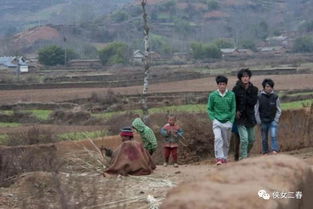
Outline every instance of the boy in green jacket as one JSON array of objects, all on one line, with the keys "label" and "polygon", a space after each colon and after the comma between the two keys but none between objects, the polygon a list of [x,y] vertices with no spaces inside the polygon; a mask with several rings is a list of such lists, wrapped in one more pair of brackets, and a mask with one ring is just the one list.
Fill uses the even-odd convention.
[{"label": "boy in green jacket", "polygon": [[138,117],[132,122],[132,126],[140,135],[142,139],[144,147],[150,154],[151,155],[156,151],[157,147],[157,141],[154,133],[149,127],[145,125],[143,121]]},{"label": "boy in green jacket", "polygon": [[227,163],[231,133],[232,125],[234,121],[235,117],[236,109],[236,104],[235,97],[234,93],[226,88],[228,80],[225,76],[220,75],[216,77],[216,81],[218,89],[210,94],[208,100],[208,114],[211,121],[212,119],[214,138],[215,138],[214,143],[214,148],[216,160],[216,165],[220,165],[223,163]]}]

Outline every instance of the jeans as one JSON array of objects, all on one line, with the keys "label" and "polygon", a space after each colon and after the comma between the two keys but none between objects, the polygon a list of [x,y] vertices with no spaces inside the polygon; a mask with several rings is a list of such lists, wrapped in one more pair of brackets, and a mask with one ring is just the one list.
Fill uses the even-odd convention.
[{"label": "jeans", "polygon": [[255,132],[254,127],[247,127],[243,125],[238,125],[238,131],[240,138],[240,155],[239,159],[242,159],[247,158],[249,153],[253,146],[255,139]]},{"label": "jeans", "polygon": [[230,141],[231,133],[232,123],[229,121],[225,123],[222,123],[217,120],[213,120],[213,124],[214,142],[215,158],[218,159],[223,159],[227,160],[228,156]]},{"label": "jeans", "polygon": [[278,123],[274,121],[267,123],[261,123],[261,127],[262,145],[262,150],[263,154],[267,153],[269,152],[268,141],[268,136],[270,132],[271,138],[271,151],[275,151],[278,152],[280,148],[279,147],[277,136],[278,130]]}]

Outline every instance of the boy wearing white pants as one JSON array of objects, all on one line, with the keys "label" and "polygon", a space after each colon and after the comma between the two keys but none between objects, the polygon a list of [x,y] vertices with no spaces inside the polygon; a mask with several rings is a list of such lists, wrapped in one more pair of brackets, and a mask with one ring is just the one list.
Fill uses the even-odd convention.
[{"label": "boy wearing white pants", "polygon": [[213,125],[213,131],[215,140],[214,141],[214,148],[216,161],[216,165],[220,165],[227,162],[232,125],[234,121],[235,117],[236,109],[236,104],[235,97],[234,93],[226,88],[228,80],[225,76],[217,76],[216,81],[218,89],[210,94],[208,100],[208,113],[209,117],[212,121]]}]

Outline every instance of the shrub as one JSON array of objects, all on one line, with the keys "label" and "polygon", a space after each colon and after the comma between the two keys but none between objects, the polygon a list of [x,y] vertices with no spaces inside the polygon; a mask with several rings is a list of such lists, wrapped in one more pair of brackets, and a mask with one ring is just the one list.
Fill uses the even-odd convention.
[{"label": "shrub", "polygon": [[208,10],[210,11],[215,10],[219,8],[219,4],[218,1],[214,0],[207,0]]},{"label": "shrub", "polygon": [[119,42],[113,42],[103,49],[99,51],[99,57],[103,65],[123,64],[125,64],[128,62],[129,54],[128,48],[127,44]]},{"label": "shrub", "polygon": [[24,145],[41,144],[52,143],[57,141],[57,139],[50,129],[47,129],[41,128],[37,126],[33,126],[33,127],[27,130],[19,132],[10,133],[8,134],[7,145],[10,146]]},{"label": "shrub", "polygon": [[252,49],[250,50],[256,51],[256,46],[254,42],[250,40],[242,40],[240,43],[240,47],[246,49]]},{"label": "shrub", "polygon": [[54,45],[50,46],[49,46],[42,48],[38,51],[39,61],[42,64],[50,66],[60,65],[64,65],[65,63],[65,55],[66,57],[66,62],[70,60],[78,57],[78,56],[74,51],[70,49],[66,49],[66,51],[62,48],[58,46]]},{"label": "shrub", "polygon": [[214,43],[217,47],[221,49],[222,48],[233,48],[234,46],[234,44],[227,40],[221,39],[214,41]]},{"label": "shrub", "polygon": [[305,36],[303,37],[297,38],[294,43],[293,47],[293,51],[296,52],[313,52],[313,38],[309,36]]},{"label": "shrub", "polygon": [[197,42],[195,42],[191,44],[192,53],[194,58],[197,59],[214,58],[221,58],[222,53],[221,52],[219,48],[214,44],[205,44]]}]

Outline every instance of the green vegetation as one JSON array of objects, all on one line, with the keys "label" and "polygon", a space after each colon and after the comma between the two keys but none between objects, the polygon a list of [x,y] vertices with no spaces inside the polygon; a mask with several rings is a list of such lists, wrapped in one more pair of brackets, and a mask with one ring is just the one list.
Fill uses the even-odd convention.
[{"label": "green vegetation", "polygon": [[295,52],[313,52],[313,38],[310,36],[306,36],[298,38],[294,41],[293,50]]},{"label": "green vegetation", "polygon": [[256,45],[254,41],[250,40],[244,40],[240,41],[240,44],[239,44],[241,48],[248,49],[252,49],[250,50],[256,51]]},{"label": "green vegetation", "polygon": [[217,47],[221,49],[222,48],[233,48],[234,46],[235,45],[231,42],[227,40],[223,39],[219,39],[215,41],[214,42],[214,43]]},{"label": "green vegetation", "polygon": [[188,36],[192,31],[193,26],[192,25],[189,21],[178,19],[177,18],[174,22],[174,27],[175,31],[183,35],[184,36]]},{"label": "green vegetation", "polygon": [[254,31],[256,37],[262,40],[265,40],[268,36],[269,32],[269,28],[268,24],[264,21],[261,21],[260,23],[255,26]]},{"label": "green vegetation", "polygon": [[170,54],[172,49],[171,50],[170,44],[166,38],[162,36],[154,34],[151,34],[150,37],[151,49],[154,51],[156,51],[163,54]]},{"label": "green vegetation", "polygon": [[63,65],[65,64],[65,55],[66,57],[66,62],[70,60],[78,57],[78,56],[74,51],[70,49],[66,49],[66,50],[60,47],[55,45],[51,45],[40,49],[38,52],[38,58],[40,63],[48,66]]},{"label": "green vegetation", "polygon": [[51,115],[52,110],[25,110],[25,112],[31,112],[33,116],[34,115],[37,118],[41,120],[48,120],[49,118],[50,113]]},{"label": "green vegetation", "polygon": [[301,25],[300,26],[300,30],[303,31],[308,32],[312,32],[313,30],[313,20],[308,20],[310,21],[306,21]]},{"label": "green vegetation", "polygon": [[128,45],[124,43],[120,42],[113,42],[106,47],[99,51],[99,57],[103,65],[123,64],[125,64],[128,62],[129,54]]},{"label": "green vegetation", "polygon": [[11,122],[0,122],[0,126],[1,128],[6,127],[17,127],[21,125],[21,123]]},{"label": "green vegetation", "polygon": [[283,103],[281,104],[281,108],[284,110],[296,109],[300,109],[304,107],[308,107],[313,104],[313,99],[306,99],[308,100],[294,101],[296,102]]},{"label": "green vegetation", "polygon": [[0,145],[5,145],[6,144],[8,139],[8,135],[6,134],[0,134]]},{"label": "green vegetation", "polygon": [[220,7],[218,1],[214,0],[208,0],[206,1],[208,8],[209,11],[216,10]]},{"label": "green vegetation", "polygon": [[[168,112],[172,113],[183,112],[192,112],[196,113],[207,112],[207,104],[189,104],[189,105],[169,106],[157,107],[149,109],[149,112],[153,114],[154,113],[161,113]],[[283,110],[294,109],[298,109],[309,106],[313,103],[313,99],[307,99],[309,100],[304,100],[293,102],[286,103],[282,103],[281,106]],[[131,113],[142,114],[142,110],[138,109],[135,110],[123,111],[112,112],[102,113],[93,114],[94,117],[108,119],[114,116],[127,113]]]},{"label": "green vegetation", "polygon": [[98,130],[100,131],[94,131],[74,132],[66,133],[58,135],[58,137],[62,140],[72,140],[74,141],[76,140],[89,139],[87,138],[92,139],[100,137],[107,136],[107,132],[103,130]]},{"label": "green vegetation", "polygon": [[[176,112],[205,112],[206,110],[206,104],[189,104],[189,105],[169,106],[157,107],[149,109],[149,112],[153,114],[153,113]],[[108,119],[114,116],[127,113],[131,113],[142,114],[142,110],[138,109],[134,110],[124,111],[113,112],[111,112],[103,113],[93,114],[93,116],[100,118]]]},{"label": "green vegetation", "polygon": [[1,110],[0,113],[4,114],[11,115],[13,114],[13,110]]},{"label": "green vegetation", "polygon": [[192,54],[195,59],[218,58],[221,58],[222,54],[219,48],[214,44],[206,44],[198,42],[194,42],[191,44]]},{"label": "green vegetation", "polygon": [[128,13],[127,13],[124,11],[119,11],[115,13],[112,15],[112,20],[115,22],[119,23],[124,21],[128,19]]}]

